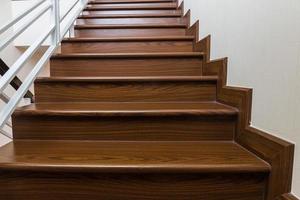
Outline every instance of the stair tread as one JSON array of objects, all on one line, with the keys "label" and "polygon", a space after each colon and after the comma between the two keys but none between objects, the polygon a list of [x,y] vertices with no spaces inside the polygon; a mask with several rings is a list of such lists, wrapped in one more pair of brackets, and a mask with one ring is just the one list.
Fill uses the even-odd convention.
[{"label": "stair tread", "polygon": [[135,82],[149,82],[153,81],[157,82],[170,81],[174,81],[178,82],[185,81],[200,81],[211,82],[215,82],[218,80],[218,76],[128,76],[122,77],[116,76],[118,77],[38,77],[35,82],[88,82],[111,82],[109,81],[118,82],[128,82],[126,81]]},{"label": "stair tread", "polygon": [[19,108],[15,111],[14,115],[49,115],[78,116],[82,115],[95,116],[171,116],[184,115],[207,116],[226,116],[231,117],[237,115],[238,111],[237,109],[217,102],[149,102],[112,102],[114,103],[102,102],[90,103],[82,102],[78,103],[73,102],[71,103],[40,103],[32,104]]},{"label": "stair tread", "polygon": [[99,38],[82,38],[78,37],[65,39],[61,42],[63,43],[72,42],[100,42],[119,41],[171,41],[193,41],[195,37],[193,36],[161,36],[159,37],[123,37]]},{"label": "stair tread", "polygon": [[97,24],[79,25],[75,25],[74,28],[77,29],[110,29],[127,28],[186,28],[187,26],[186,24],[182,24],[178,23],[179,24],[103,24],[99,25]]},{"label": "stair tread", "polygon": [[88,5],[84,10],[88,11],[93,10],[147,10],[149,9],[154,10],[159,9],[157,10],[172,9],[177,9],[177,5],[173,3],[169,4],[171,5],[121,5],[123,6],[117,5]]},{"label": "stair tread", "polygon": [[89,1],[89,4],[110,4],[127,3],[160,3],[171,2],[175,2],[177,1],[169,0],[117,0],[113,1],[109,0],[100,0],[102,1],[92,0],[94,1]]},{"label": "stair tread", "polygon": [[51,141],[15,140],[0,149],[0,169],[18,169],[54,171],[66,171],[81,172],[85,171],[90,172],[119,173],[117,172],[136,173],[145,173],[149,172],[164,173],[217,173],[262,172],[266,173],[270,171],[270,166],[266,163],[237,144],[232,142],[161,142],[157,141],[153,142],[140,142],[100,141]]},{"label": "stair tread", "polygon": [[84,14],[78,17],[78,19],[91,18],[138,18],[155,17],[180,17],[182,16],[181,13],[163,13],[165,14],[157,13],[149,13],[151,14],[146,13],[144,14]]},{"label": "stair tread", "polygon": [[83,58],[143,58],[150,57],[148,58],[155,57],[201,57],[205,55],[205,53],[203,52],[156,52],[154,53],[67,53],[69,54],[63,53],[57,54],[51,57],[52,59],[67,58],[74,58],[78,57]]}]

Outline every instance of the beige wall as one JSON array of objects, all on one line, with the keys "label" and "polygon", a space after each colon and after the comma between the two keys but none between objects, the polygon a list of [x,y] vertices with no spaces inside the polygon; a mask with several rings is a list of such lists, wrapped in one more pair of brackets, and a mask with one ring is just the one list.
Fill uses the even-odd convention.
[{"label": "beige wall", "polygon": [[254,88],[252,125],[258,128],[274,134],[289,141],[296,143],[296,150],[294,174],[293,187],[293,192],[300,197],[300,84],[300,0],[295,0],[197,0],[185,0],[185,9],[191,9],[193,23],[196,19],[200,19],[200,38],[210,34],[212,35],[212,58],[229,57],[228,85],[243,86]]}]

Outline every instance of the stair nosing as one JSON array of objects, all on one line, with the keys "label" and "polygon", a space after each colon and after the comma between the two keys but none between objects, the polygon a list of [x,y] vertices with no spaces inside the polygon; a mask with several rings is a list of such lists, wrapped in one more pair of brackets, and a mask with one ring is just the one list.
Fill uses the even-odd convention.
[{"label": "stair nosing", "polygon": [[162,18],[171,17],[178,18],[182,17],[182,14],[178,13],[179,14],[175,14],[171,13],[173,14],[101,14],[84,14],[78,17],[78,19],[82,19],[97,18]]},{"label": "stair nosing", "polygon": [[[61,172],[65,171],[82,173],[80,172],[116,173],[120,173],[120,172],[132,174],[141,173],[162,173],[166,174],[181,173],[199,173],[197,174],[224,173],[232,174],[241,173],[249,173],[253,172],[260,173],[269,173],[271,169],[270,165],[249,152],[253,158],[254,156],[260,161],[245,163],[226,164],[226,162],[220,164],[204,164],[200,163],[194,164],[186,164],[182,163],[176,164],[165,163],[141,164],[106,164],[108,163],[100,164],[80,164],[80,160],[76,165],[74,162],[70,164],[50,162],[50,161],[42,163],[44,164],[28,161],[27,163],[15,161],[4,162],[0,163],[0,169],[5,170],[7,169],[12,170],[27,170],[42,171]],[[225,144],[234,146],[240,149],[240,145],[232,141],[213,141],[215,142],[207,141],[171,141],[161,142],[155,141],[155,143],[165,144],[185,144],[195,146],[201,146],[204,144],[208,145],[219,144]],[[95,144],[99,145],[104,144],[121,144],[128,143],[133,145],[136,143],[143,143],[145,144],[154,143],[150,141],[139,142],[121,141],[80,141],[80,143]],[[27,140],[25,141],[16,141],[11,144],[14,144],[19,142],[36,143],[40,143],[40,141],[34,140]],[[72,142],[75,143],[77,142],[65,140],[66,141],[52,141],[49,142],[55,143],[55,142],[63,144]],[[12,143],[10,143],[1,148],[4,148]],[[244,151],[244,149],[239,151]]]},{"label": "stair nosing", "polygon": [[190,58],[199,58],[197,57],[201,58],[206,54],[203,52],[161,52],[157,53],[92,53],[75,53],[61,54],[57,54],[52,56],[51,59],[65,59],[84,58],[92,58],[96,59],[105,58]]},{"label": "stair nosing", "polygon": [[216,105],[220,105],[224,106],[220,109],[212,108],[167,108],[165,107],[148,109],[136,108],[121,109],[119,108],[102,110],[98,109],[92,110],[76,109],[70,110],[56,109],[56,110],[49,108],[42,110],[34,110],[35,105],[42,105],[46,106],[51,104],[52,105],[61,105],[65,107],[68,105],[72,105],[81,106],[87,104],[94,107],[98,104],[103,105],[114,105],[123,106],[143,104],[149,104],[168,105],[172,104],[183,105],[190,102],[162,102],[164,103],[158,102],[118,102],[111,103],[99,102],[76,102],[42,102],[44,103],[39,103],[21,107],[15,110],[13,116],[70,116],[103,117],[153,117],[157,116],[161,117],[184,116],[212,117],[218,117],[216,116],[227,117],[236,117],[239,111],[235,108],[221,103],[215,102],[192,102],[192,103],[196,104],[198,103],[199,105],[207,103],[212,103]]},{"label": "stair nosing", "polygon": [[74,28],[79,30],[84,29],[126,29],[143,28],[182,28],[186,29],[187,27],[187,25],[185,24],[135,24],[113,25],[115,24],[109,25],[93,25],[89,24],[91,25],[75,25]]},{"label": "stair nosing", "polygon": [[139,1],[118,1],[120,2],[116,1],[111,2],[105,1],[90,1],[87,3],[91,5],[104,4],[125,4],[140,3],[166,3],[175,2],[177,1],[169,0],[150,0],[146,1],[141,0]]},{"label": "stair nosing", "polygon": [[35,82],[37,83],[50,82],[168,82],[172,81],[179,82],[195,81],[208,82],[217,82],[218,78],[218,76],[134,76],[118,77],[120,76],[112,77],[108,77],[104,76],[106,77],[38,77]]},{"label": "stair nosing", "polygon": [[141,41],[139,42],[146,41],[194,41],[195,37],[193,36],[161,36],[159,37],[121,37],[103,38],[79,38],[81,37],[75,38],[71,38],[65,39],[61,42],[63,43],[67,43],[84,42],[109,42],[122,41],[127,42]]},{"label": "stair nosing", "polygon": [[121,7],[123,6],[117,7],[105,7],[89,6],[83,9],[85,10],[82,11],[105,11],[109,10],[110,11],[127,10],[176,10],[179,8],[176,5],[174,6],[143,6],[145,7],[141,6],[132,7],[134,6],[128,7]]}]

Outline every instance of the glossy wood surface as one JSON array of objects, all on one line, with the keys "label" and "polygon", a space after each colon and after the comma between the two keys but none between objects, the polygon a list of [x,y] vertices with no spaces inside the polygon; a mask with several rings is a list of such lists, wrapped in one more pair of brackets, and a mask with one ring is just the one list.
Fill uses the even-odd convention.
[{"label": "glossy wood surface", "polygon": [[166,10],[171,9],[169,10],[177,9],[177,4],[175,3],[171,3],[168,2],[164,3],[139,3],[123,4],[125,3],[119,4],[116,3],[112,4],[105,4],[91,5],[87,5],[85,9],[86,10],[90,11],[91,10],[133,10]]},{"label": "glossy wood surface", "polygon": [[134,38],[130,37],[126,38],[84,38],[86,39],[75,38],[62,41],[62,52],[69,54],[72,53],[129,53],[127,52],[136,53],[143,52],[147,53],[162,52],[169,52],[171,48],[173,52],[193,52],[193,42],[194,38],[186,36],[180,37],[144,37]]},{"label": "glossy wood surface", "polygon": [[[169,103],[82,103],[62,104],[52,103],[34,104],[30,106],[21,108],[13,114],[14,134],[15,139],[73,139],[78,140],[82,139],[89,140],[111,140],[120,141],[124,140],[139,141],[178,141],[221,140],[232,140],[235,132],[235,122],[237,110],[220,104],[212,103],[193,103],[189,102],[181,103]],[[29,122],[32,126],[27,126]]]},{"label": "glossy wood surface", "polygon": [[159,23],[178,24],[182,23],[182,19],[177,17],[166,17],[162,18],[154,17],[153,18],[149,17],[145,18],[138,17],[136,18],[132,17],[124,18],[126,17],[122,18],[89,18],[77,19],[76,21],[78,25],[91,24],[112,24],[116,25],[125,24],[155,24]]},{"label": "glossy wood surface", "polygon": [[0,198],[15,200],[57,200],[61,199],[74,200],[90,199],[187,200],[271,200],[290,197],[293,154],[293,145],[250,127],[251,111],[251,90],[226,86],[226,59],[210,61],[211,36],[199,39],[200,22],[191,23],[191,11],[184,12],[184,3],[168,0],[94,0],[89,3],[86,9],[78,19],[75,29],[75,37],[62,42],[62,52],[52,57],[50,63],[51,77],[39,78],[35,83],[35,95],[38,103],[19,108],[12,117],[13,125],[14,142],[0,149]]},{"label": "glossy wood surface", "polygon": [[134,142],[111,142],[89,141],[23,141],[17,140],[1,148],[0,169],[34,169],[50,171],[60,171],[95,172],[116,173],[126,171],[126,173],[145,173],[149,172],[162,173],[214,173],[219,172],[230,173],[253,172],[269,172],[270,166],[238,145],[232,142]]},{"label": "glossy wood surface", "polygon": [[170,2],[178,2],[175,0],[92,0],[88,2],[90,3],[88,4],[104,4],[121,3],[125,3],[129,4],[134,3],[153,3]]},{"label": "glossy wood surface", "polygon": [[103,54],[64,54],[53,57],[52,56],[50,70],[51,76],[65,76],[63,77],[71,76],[75,77],[116,76],[189,76],[202,75],[202,63],[203,53],[184,53],[180,52],[166,53],[159,52],[161,53],[151,53]]},{"label": "glossy wood surface", "polygon": [[128,77],[127,79],[113,78],[103,78],[101,81],[101,77],[88,79],[68,78],[60,77],[62,78],[47,78],[39,79],[35,84],[36,102],[167,102],[214,101],[216,98],[216,79],[208,80],[202,79],[201,77],[191,78],[177,77],[157,78],[153,79],[149,78],[132,78]]}]

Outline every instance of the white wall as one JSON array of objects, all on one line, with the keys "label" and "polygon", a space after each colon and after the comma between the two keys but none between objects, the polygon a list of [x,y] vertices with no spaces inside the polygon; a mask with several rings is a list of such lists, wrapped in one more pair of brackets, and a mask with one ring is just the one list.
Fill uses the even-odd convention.
[{"label": "white wall", "polygon": [[[14,41],[15,46],[27,46],[33,43],[41,34],[45,34],[50,28],[50,24],[54,22],[54,18],[51,15],[51,10],[48,10],[38,19],[23,33]],[[38,0],[20,0],[12,2],[12,13],[14,17],[16,16],[33,6]],[[19,22],[14,26],[14,30],[16,30],[36,14],[50,2],[54,2],[52,0],[48,0],[41,5],[27,16]],[[71,7],[74,4],[75,0],[59,0],[60,11],[60,15],[63,16]],[[80,4],[76,4],[75,6],[61,23],[61,33],[64,28],[72,17],[80,7]],[[44,46],[50,45],[51,41],[49,38],[43,45]]]},{"label": "white wall", "polygon": [[210,34],[212,35],[212,59],[229,56],[228,77],[228,85],[243,86],[254,88],[252,125],[268,132],[274,133],[278,136],[296,144],[296,150],[293,185],[293,192],[300,197],[300,0],[189,0],[185,0],[185,9],[191,9],[193,22],[198,19],[200,20],[200,38]]}]

